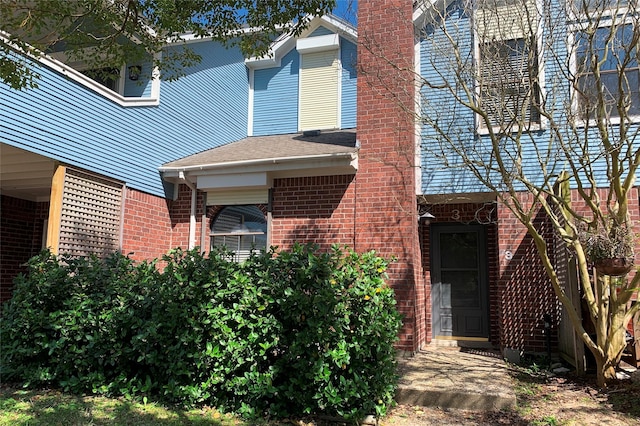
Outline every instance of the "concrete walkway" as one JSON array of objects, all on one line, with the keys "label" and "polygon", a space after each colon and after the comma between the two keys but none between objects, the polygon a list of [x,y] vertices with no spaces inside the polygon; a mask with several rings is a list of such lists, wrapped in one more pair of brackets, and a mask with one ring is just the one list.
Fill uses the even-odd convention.
[{"label": "concrete walkway", "polygon": [[488,350],[429,346],[412,356],[403,356],[399,358],[399,367],[400,379],[395,401],[402,404],[473,410],[499,410],[514,407],[516,403],[513,381],[508,373],[506,364],[498,354]]}]

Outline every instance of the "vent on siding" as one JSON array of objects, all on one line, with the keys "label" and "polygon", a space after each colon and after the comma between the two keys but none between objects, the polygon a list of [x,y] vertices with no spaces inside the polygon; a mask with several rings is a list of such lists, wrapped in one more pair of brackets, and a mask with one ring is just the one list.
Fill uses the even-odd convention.
[{"label": "vent on siding", "polygon": [[94,254],[98,256],[103,256],[120,248],[121,205],[122,201],[122,184],[97,177],[68,168],[65,176],[62,205],[59,244],[59,252],[74,255],[85,255]]},{"label": "vent on siding", "polygon": [[333,129],[338,127],[339,83],[338,78],[338,50],[302,54],[300,74],[300,130],[321,129]]}]

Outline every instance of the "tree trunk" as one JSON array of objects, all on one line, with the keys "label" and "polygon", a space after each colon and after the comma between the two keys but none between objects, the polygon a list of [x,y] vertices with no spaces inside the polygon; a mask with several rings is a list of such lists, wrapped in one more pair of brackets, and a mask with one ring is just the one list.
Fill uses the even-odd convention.
[{"label": "tree trunk", "polygon": [[626,344],[624,328],[624,319],[626,311],[626,306],[619,301],[617,296],[616,287],[612,282],[610,277],[605,277],[601,276],[597,278],[599,286],[598,286],[600,314],[596,321],[597,341],[595,342],[599,351],[592,350],[596,361],[597,375],[597,383],[599,387],[607,387],[608,383],[617,379],[615,368],[618,364],[622,353]]},{"label": "tree trunk", "polygon": [[597,381],[597,385],[601,388],[606,388],[608,384],[616,379],[616,373],[615,369],[614,364],[611,359],[607,359],[608,357],[593,353],[596,361]]}]

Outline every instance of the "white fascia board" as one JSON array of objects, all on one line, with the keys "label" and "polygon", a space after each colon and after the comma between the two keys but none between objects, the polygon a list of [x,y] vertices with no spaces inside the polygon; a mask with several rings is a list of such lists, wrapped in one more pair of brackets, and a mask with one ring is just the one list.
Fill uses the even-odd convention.
[{"label": "white fascia board", "polygon": [[[274,163],[270,165],[236,166],[232,168],[184,172],[197,181],[197,188],[202,191],[221,190],[231,190],[269,188],[272,184],[274,178],[341,175],[356,174],[358,167],[358,160],[355,156],[349,159],[341,158],[334,158],[323,161],[311,160],[303,162]],[[174,172],[164,172],[163,179],[170,182],[177,182]]]},{"label": "white fascia board", "polygon": [[110,100],[124,107],[159,106],[159,72],[154,69],[151,85],[152,83],[151,93],[154,95],[150,97],[125,97],[116,93],[90,78],[70,67],[58,61],[43,56],[37,59],[40,63],[64,75],[70,79],[77,82]]},{"label": "white fascia board", "polygon": [[253,136],[254,118],[255,81],[255,69],[248,69],[249,73],[248,101],[247,129],[247,136]]},{"label": "white fascia board", "polygon": [[281,62],[281,58],[286,55],[289,51],[295,47],[295,40],[291,35],[287,34],[278,38],[271,46],[268,53],[261,57],[253,57],[245,59],[246,66],[253,69],[262,69],[266,68],[279,67]]},{"label": "white fascia board", "polygon": [[451,4],[454,0],[419,0],[414,8],[413,19],[414,27],[418,35],[426,23],[432,21],[439,16],[441,16],[442,11]]},{"label": "white fascia board", "polygon": [[357,171],[357,152],[350,153],[327,154],[308,156],[273,158],[230,162],[222,163],[197,165],[181,167],[159,167],[159,170],[165,178],[173,178],[178,177],[181,172],[194,176],[221,173],[245,173],[269,171],[273,171],[283,169],[293,169],[329,167],[341,164],[350,166]]},{"label": "white fascia board", "polygon": [[339,34],[353,42],[357,42],[357,30],[354,26],[347,22],[332,15],[325,15],[320,18],[323,24]]},{"label": "white fascia board", "polygon": [[160,83],[158,70],[155,68],[152,76],[152,82],[151,97],[125,97],[109,89],[62,62],[52,57],[41,52],[37,55],[25,51],[10,43],[8,34],[4,31],[0,31],[0,38],[11,47],[19,54],[24,55],[41,64],[90,89],[104,97],[124,107],[159,106],[159,87]]},{"label": "white fascia board", "polygon": [[[257,58],[253,57],[245,60],[245,64],[248,68],[253,69],[263,69],[270,68],[279,67],[281,62],[280,60],[281,58],[276,59],[275,55],[271,57],[267,56]],[[273,54],[271,51],[269,54]]]},{"label": "white fascia board", "polygon": [[296,43],[296,49],[300,54],[320,52],[324,51],[335,50],[340,47],[340,38],[338,34],[327,34],[327,35],[305,38],[298,39]]},{"label": "white fascia board", "polygon": [[[187,43],[187,44],[213,40],[213,36],[200,36],[193,33],[183,33],[167,38],[166,42],[168,45],[178,43]],[[230,38],[244,34],[260,31],[258,28],[249,27],[240,29],[236,32],[231,32],[227,33]]]}]

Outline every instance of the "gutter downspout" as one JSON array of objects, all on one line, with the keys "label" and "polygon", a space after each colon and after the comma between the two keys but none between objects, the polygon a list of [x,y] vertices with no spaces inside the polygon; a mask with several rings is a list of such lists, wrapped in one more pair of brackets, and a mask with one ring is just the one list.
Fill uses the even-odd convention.
[{"label": "gutter downspout", "polygon": [[184,172],[179,172],[179,179],[186,185],[191,189],[191,206],[190,211],[189,234],[188,249],[190,250],[195,247],[196,214],[197,189],[193,182],[189,181],[185,176]]}]

